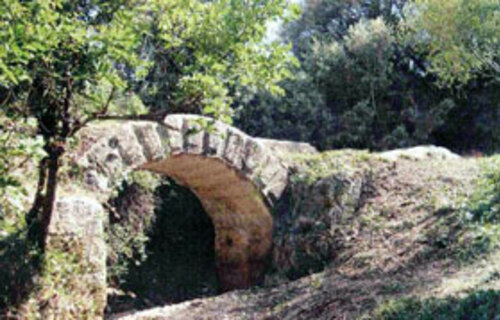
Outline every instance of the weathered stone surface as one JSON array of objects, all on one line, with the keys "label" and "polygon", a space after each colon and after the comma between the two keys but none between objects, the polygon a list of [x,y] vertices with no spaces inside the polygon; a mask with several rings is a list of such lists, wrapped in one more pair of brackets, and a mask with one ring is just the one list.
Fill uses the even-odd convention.
[{"label": "weathered stone surface", "polygon": [[424,160],[428,159],[445,160],[455,160],[460,158],[460,156],[451,152],[447,149],[442,147],[432,146],[419,146],[410,148],[402,149],[398,149],[380,153],[378,155],[379,157],[389,161],[395,161],[401,158],[406,158],[414,160]]},{"label": "weathered stone surface", "polygon": [[57,201],[55,207],[49,227],[49,235],[67,235],[81,237],[87,237],[98,236],[103,233],[103,210],[101,205],[94,200],[84,197],[79,197],[74,196],[70,197],[67,197]]},{"label": "weathered stone surface", "polygon": [[282,201],[283,208],[277,208],[277,214],[275,220],[276,227],[273,239],[273,269],[278,271],[276,275],[267,280],[273,283],[284,275],[289,278],[295,279],[316,272],[321,271],[325,264],[336,256],[337,247],[340,222],[352,217],[362,202],[364,187],[368,178],[367,173],[362,169],[351,171],[347,169],[317,178],[310,181],[300,180],[300,172],[291,177],[290,189],[286,196],[288,200]]},{"label": "weathered stone surface", "polygon": [[168,150],[165,149],[164,145],[161,140],[160,133],[157,128],[159,124],[151,123],[140,123],[133,125],[133,127],[140,144],[143,148],[143,152],[145,157],[147,161],[156,161],[162,159],[165,155]]},{"label": "weathered stone surface", "polygon": [[183,121],[182,131],[183,137],[183,151],[190,154],[201,154],[203,151],[203,143],[204,131],[201,125],[193,119],[189,118],[184,118]]},{"label": "weathered stone surface", "polygon": [[[139,141],[139,138],[134,130],[134,124],[130,123],[127,123],[116,132],[117,145],[123,164],[127,167],[134,167],[139,165],[147,161],[147,155],[143,150],[150,150],[154,149],[154,146],[143,144]],[[143,142],[148,143],[155,140],[155,139],[150,137],[150,140]],[[112,139],[109,143],[114,143]]]},{"label": "weathered stone surface", "polygon": [[226,145],[224,151],[224,157],[228,162],[233,164],[235,168],[240,169],[242,168],[242,162],[244,154],[245,137],[239,132],[235,130],[228,130],[227,132]]},{"label": "weathered stone surface", "polygon": [[315,154],[319,152],[315,147],[308,143],[291,141],[279,140],[263,138],[257,138],[258,141],[271,150],[284,155],[288,153],[310,153]]},{"label": "weathered stone surface", "polygon": [[[224,290],[248,287],[261,281],[271,256],[273,224],[270,209],[286,188],[288,177],[288,170],[276,153],[261,141],[225,124],[196,115],[170,115],[161,123],[138,121],[118,123],[106,123],[85,129],[82,136],[88,137],[83,149],[78,151],[78,163],[83,172],[83,187],[97,199],[106,200],[127,173],[133,170],[148,170],[172,177],[180,184],[189,187],[200,199],[215,227],[215,247],[219,279]],[[77,237],[86,244],[86,259],[99,269],[92,278],[105,279],[105,258],[102,209],[95,201],[77,198],[65,198],[58,201],[55,215],[50,227],[51,234],[58,237]],[[94,294],[101,299],[105,294],[105,284],[103,280],[103,287]],[[93,130],[99,133],[99,137],[92,137]]]},{"label": "weathered stone surface", "polygon": [[148,122],[126,122],[120,125],[112,124],[108,130],[99,130],[101,136],[85,152],[79,160],[80,165],[84,171],[84,183],[93,190],[110,191],[123,177],[128,171],[139,169],[153,169],[160,162],[173,156],[182,154],[195,155],[201,155],[225,162],[229,168],[236,170],[245,178],[251,180],[262,194],[265,200],[271,202],[282,193],[286,185],[287,177],[287,169],[281,159],[276,156],[274,151],[265,146],[263,140],[250,137],[239,130],[218,122],[213,123],[211,131],[205,130],[200,123],[213,121],[203,117],[191,115],[171,115],[166,118],[163,124]]},{"label": "weathered stone surface", "polygon": [[[104,234],[104,211],[101,205],[95,200],[85,197],[72,196],[56,201],[47,239],[47,252],[50,256],[51,250],[57,254],[62,251],[69,250],[69,253],[80,255],[81,260],[77,269],[81,272],[73,277],[78,283],[79,291],[73,298],[71,302],[73,306],[67,305],[57,305],[53,309],[62,308],[79,310],[88,306],[93,310],[82,310],[93,318],[101,316],[106,304],[106,246]],[[89,296],[93,301],[89,305]],[[52,310],[56,315],[58,310]],[[66,314],[62,309],[60,314]]]}]

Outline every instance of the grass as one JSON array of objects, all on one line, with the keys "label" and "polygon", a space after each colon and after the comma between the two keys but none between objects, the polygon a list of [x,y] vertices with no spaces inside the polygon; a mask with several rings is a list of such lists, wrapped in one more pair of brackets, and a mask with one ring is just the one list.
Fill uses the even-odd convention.
[{"label": "grass", "polygon": [[[26,301],[34,285],[35,277],[39,272],[39,268],[41,259],[38,251],[28,244],[27,237],[27,228],[24,216],[26,211],[30,204],[29,190],[31,186],[28,182],[22,185],[14,185],[0,186],[0,296],[0,318],[5,317],[9,314],[15,314],[19,306]],[[13,173],[20,181],[24,181],[21,173],[17,171]],[[36,181],[28,172],[24,177],[28,181]]]},{"label": "grass", "polygon": [[451,296],[444,298],[435,298],[421,299],[414,297],[404,298],[383,304],[374,315],[374,319],[395,320],[492,320],[496,320],[500,319],[500,291],[490,290],[480,290],[469,293],[463,297],[455,297]]},{"label": "grass", "polygon": [[[84,259],[82,256],[83,252],[78,242],[71,244],[64,242],[64,248],[58,248],[56,244],[48,251],[44,258],[43,270],[36,282],[36,287],[31,292],[28,300],[22,305],[21,314],[23,319],[94,319],[99,318],[102,313],[103,303],[94,297],[90,298],[95,289],[93,282],[90,278],[80,277],[74,275],[85,275],[91,273],[93,267],[80,263]],[[67,246],[72,247],[69,251]]]},{"label": "grass", "polygon": [[[289,223],[296,226],[286,230],[284,239],[296,246],[303,246],[305,250],[296,250],[296,265],[307,267],[298,273],[325,270],[321,273],[328,293],[318,297],[311,310],[331,310],[326,318],[412,319],[467,319],[467,312],[477,310],[478,319],[491,319],[492,306],[482,307],[484,294],[493,300],[497,298],[496,291],[500,286],[500,156],[478,159],[460,159],[452,160],[430,159],[419,161],[412,159],[400,159],[396,162],[383,161],[369,154],[350,150],[328,152],[318,155],[296,155],[295,185],[303,197],[292,197]],[[359,204],[354,211],[342,200],[358,182],[362,181],[362,193]],[[330,181],[334,201],[318,205],[330,193],[320,194],[318,187],[324,181]],[[337,179],[347,188],[335,189]],[[310,228],[301,233],[303,221]],[[457,318],[448,314],[445,308],[451,308],[450,314],[458,314]],[[344,209],[330,211],[339,205]],[[318,262],[312,268],[308,262]],[[315,288],[313,279],[309,287]]]},{"label": "grass", "polygon": [[347,150],[335,151],[329,151],[316,154],[293,154],[289,155],[291,161],[295,166],[298,171],[294,176],[295,180],[311,183],[318,179],[333,175],[342,172],[349,174],[356,172],[360,172],[370,169],[370,164],[375,161],[382,161],[374,158],[369,152],[365,151],[354,150],[346,149]]},{"label": "grass", "polygon": [[[442,277],[440,283],[431,287],[417,289],[396,298],[392,298],[377,306],[372,315],[374,319],[440,319],[444,320],[467,319],[500,319],[500,161],[500,156],[495,156],[478,160],[480,170],[477,178],[471,186],[471,190],[454,203],[451,211],[443,213],[441,219],[435,221],[425,236],[428,243],[442,253],[446,252],[453,265],[452,272]],[[427,259],[434,260],[438,258],[434,255],[430,255]]]}]

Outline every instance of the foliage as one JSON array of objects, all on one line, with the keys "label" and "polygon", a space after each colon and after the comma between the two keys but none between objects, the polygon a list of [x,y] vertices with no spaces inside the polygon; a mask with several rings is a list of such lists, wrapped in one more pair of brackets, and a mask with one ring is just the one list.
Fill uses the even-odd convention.
[{"label": "foliage", "polygon": [[[285,3],[279,0],[265,1],[251,4],[231,1],[203,2],[194,0],[186,1],[171,0],[138,2],[132,1],[113,1],[107,4],[92,0],[81,4],[60,0],[20,2],[16,0],[6,0],[2,2],[1,38],[5,48],[0,53],[1,78],[0,82],[9,103],[27,94],[28,111],[36,115],[51,104],[58,104],[67,98],[71,109],[64,111],[76,122],[85,123],[85,116],[105,115],[118,89],[126,88],[125,79],[140,84],[141,76],[149,74],[140,90],[148,104],[170,108],[185,105],[190,108],[201,106],[204,113],[228,120],[228,107],[236,87],[252,87],[279,92],[278,81],[291,76],[286,65],[294,60],[287,53],[287,46],[277,43],[263,43],[266,21],[285,15]],[[36,95],[36,87],[41,90],[42,98]],[[78,106],[73,105],[76,99],[81,100]],[[154,61],[154,66],[147,72]]]},{"label": "foliage", "polygon": [[482,176],[478,183],[476,190],[472,195],[470,200],[471,206],[471,212],[472,216],[471,219],[481,224],[496,223],[500,223],[500,156],[494,156],[492,157],[486,158],[481,161],[482,167]]},{"label": "foliage", "polygon": [[284,31],[284,37],[294,43],[297,50],[309,46],[309,41],[310,37],[321,37],[326,36],[331,40],[340,40],[347,35],[349,29],[361,20],[366,19],[370,20],[382,17],[391,24],[397,22],[407,0],[379,0],[373,1],[369,0],[357,1],[331,0],[323,0],[321,1],[305,1],[305,8],[301,16],[296,20],[291,22]]},{"label": "foliage", "polygon": [[142,81],[136,82],[136,88],[146,105],[155,110],[168,109],[175,112],[185,112],[202,113],[231,122],[231,105],[234,97],[238,97],[243,89],[250,90],[262,89],[273,93],[280,93],[282,89],[276,84],[281,80],[290,77],[289,64],[295,61],[288,53],[290,47],[277,42],[262,42],[266,29],[266,22],[279,17],[289,19],[293,17],[293,10],[285,10],[285,1],[278,0],[250,2],[232,1],[227,0],[210,2],[192,0],[186,1],[167,0],[155,2],[151,8],[151,25],[143,41],[142,53],[154,63],[146,78]]},{"label": "foliage", "polygon": [[[122,277],[128,270],[130,265],[139,264],[147,258],[145,247],[149,239],[147,236],[155,219],[154,211],[158,200],[153,194],[154,189],[146,188],[134,181],[123,183],[116,197],[109,200],[109,224],[107,227],[107,237],[108,253],[107,258],[108,270],[107,274],[110,285],[119,286],[122,281]],[[156,180],[160,179],[156,176]]]},{"label": "foliage", "polygon": [[[81,245],[77,241],[71,244],[65,243],[61,248],[60,244],[53,244],[44,261],[43,271],[38,279],[37,286],[37,290],[33,290],[28,300],[20,311],[23,319],[57,318],[58,317],[65,319],[94,319],[102,313],[102,302],[97,299],[88,299],[88,294],[94,292],[93,283],[89,284],[89,278],[79,277],[73,276],[76,274],[87,274],[92,273],[92,266],[88,265],[82,264],[83,258]],[[71,245],[71,252],[66,246]]]},{"label": "foliage", "polygon": [[465,231],[460,239],[460,247],[457,253],[460,259],[470,260],[496,249],[500,248],[500,200],[499,196],[500,186],[500,158],[496,156],[482,159],[481,164],[481,174],[475,183],[474,190],[462,205],[458,214],[461,226]]},{"label": "foliage", "polygon": [[[132,10],[120,10],[112,6],[121,3],[115,2],[100,7],[91,2],[78,3],[59,0],[47,1],[25,1],[5,0],[0,3],[0,38],[5,45],[0,53],[0,93],[3,102],[2,109],[9,116],[18,117],[34,117],[37,121],[37,133],[43,137],[43,148],[47,155],[40,161],[38,183],[35,199],[32,208],[27,216],[27,221],[30,227],[30,239],[43,249],[47,231],[55,199],[60,158],[65,151],[67,139],[71,137],[87,122],[101,114],[106,114],[116,88],[124,88],[125,84],[119,70],[115,65],[139,67],[142,63],[134,49],[139,43],[141,33],[135,28],[140,25],[139,16]],[[104,104],[93,92],[95,87],[107,84],[113,88]],[[80,103],[84,96],[87,103]]]},{"label": "foliage", "polygon": [[0,224],[1,228],[0,239],[10,234],[23,229],[24,224],[20,223],[18,218],[27,207],[27,201],[30,185],[26,182],[35,177],[29,172],[24,172],[25,168],[35,165],[44,155],[41,138],[32,133],[36,128],[36,122],[33,118],[27,119],[19,119],[6,117],[4,114],[0,113]]},{"label": "foliage", "polygon": [[[127,2],[112,1],[109,5],[99,6],[94,1],[82,4],[60,0],[22,2],[14,0],[5,0],[0,8],[2,15],[0,34],[4,47],[0,54],[2,70],[0,77],[3,94],[6,99],[4,107],[14,113],[32,115],[46,121],[40,114],[47,116],[48,108],[58,108],[74,121],[83,121],[80,116],[93,114],[101,109],[106,101],[99,92],[94,94],[95,87],[104,86],[122,88],[126,85],[116,65],[138,67],[144,64],[133,49],[138,46],[141,34],[140,16],[129,5],[127,10],[115,11],[117,5],[127,6]],[[41,128],[41,133],[45,135],[62,129],[62,114],[60,119],[53,120],[52,127]],[[74,105],[75,101],[84,97],[86,104]],[[11,104],[18,101],[17,109]],[[112,19],[106,17],[113,14]]]},{"label": "foliage", "polygon": [[5,316],[1,313],[8,308],[19,304],[32,285],[32,278],[36,270],[35,266],[30,262],[32,258],[37,256],[38,252],[28,245],[26,241],[26,226],[23,216],[31,201],[30,191],[34,186],[29,182],[36,178],[31,168],[44,156],[41,139],[32,133],[36,128],[36,120],[7,117],[0,110],[0,269],[4,270],[0,275],[0,317]]},{"label": "foliage", "polygon": [[[343,32],[314,23],[327,23],[327,19],[312,19],[311,25],[297,35],[294,41],[294,51],[301,62],[301,67],[296,70],[296,80],[285,81],[283,85],[286,92],[284,99],[263,94],[248,98],[250,107],[241,111],[238,124],[252,134],[297,140],[306,140],[312,142],[321,149],[329,149],[343,147],[382,149],[407,146],[430,141],[434,130],[443,124],[454,103],[440,97],[441,93],[429,86],[420,70],[418,58],[407,56],[404,52],[405,48],[399,42],[396,27],[379,16],[368,20],[360,8],[358,19],[340,15],[335,9],[329,19],[342,21],[342,25],[347,24]],[[329,11],[329,2],[325,1],[316,7],[308,8],[316,15],[322,16]]]},{"label": "foliage", "polygon": [[445,320],[464,319],[497,319],[498,314],[500,314],[500,293],[493,290],[483,291],[479,290],[470,293],[462,298],[456,297],[436,298],[420,299],[416,297],[411,297],[393,300],[380,305],[375,313],[374,319],[380,319],[388,320],[392,319],[403,320],[409,319],[422,320],[441,319]]},{"label": "foliage", "polygon": [[[47,155],[40,162],[38,183],[35,200],[27,218],[30,229],[30,238],[43,248],[56,194],[60,158],[65,152],[69,140],[88,122],[111,117],[160,120],[169,112],[185,112],[199,108],[204,113],[226,121],[230,120],[231,97],[238,94],[238,87],[257,88],[279,93],[278,81],[291,76],[287,68],[293,57],[287,53],[287,46],[276,43],[262,43],[266,21],[285,14],[285,1],[273,0],[250,3],[225,0],[216,2],[167,0],[155,1],[116,0],[107,2],[54,0],[32,1],[5,0],[0,3],[0,39],[4,45],[0,51],[0,99],[7,116],[32,117],[37,120],[37,133],[43,137],[43,148]],[[151,109],[145,109],[131,90],[136,89]],[[161,108],[154,108],[156,102],[160,101]],[[167,65],[159,62],[167,60]]]},{"label": "foliage", "polygon": [[[496,8],[486,6],[487,1],[416,1],[439,7],[454,6],[449,15],[445,9],[432,14],[432,23],[427,24],[423,9],[415,9],[414,2],[380,0],[372,1],[322,0],[318,1],[305,1],[304,10],[299,19],[284,26],[283,39],[293,42],[293,52],[301,64],[294,71],[296,78],[283,81],[284,97],[274,97],[264,93],[248,93],[241,98],[243,107],[237,115],[237,125],[251,134],[282,139],[309,141],[322,150],[350,147],[380,150],[423,144],[443,145],[456,151],[469,153],[471,149],[492,152],[499,148],[498,127],[499,116],[497,102],[499,98],[498,82],[494,79],[497,58],[493,49]],[[442,68],[437,63],[441,55],[446,55],[449,62],[469,68],[459,57],[461,53],[482,62],[480,70],[464,78],[459,88],[444,86]],[[474,51],[466,43],[449,49],[440,47],[440,37],[448,37],[452,42],[463,37],[477,38],[478,49]],[[447,30],[460,23],[457,38],[440,31],[440,23]],[[430,26],[435,27],[436,38],[432,41],[426,35]],[[482,11],[488,25],[479,23],[476,15]],[[451,21],[458,14],[461,21]],[[468,16],[460,17],[463,10]],[[465,30],[469,24],[471,29]]]},{"label": "foliage", "polygon": [[440,82],[445,85],[463,84],[468,82],[480,72],[486,72],[494,70],[494,76],[498,78],[498,51],[500,44],[498,40],[498,34],[500,30],[500,9],[496,0],[480,0],[474,1],[452,0],[441,1],[435,0],[418,0],[406,8],[408,18],[407,23],[412,39],[420,49],[428,52],[428,60],[431,64],[429,71],[439,74]]}]

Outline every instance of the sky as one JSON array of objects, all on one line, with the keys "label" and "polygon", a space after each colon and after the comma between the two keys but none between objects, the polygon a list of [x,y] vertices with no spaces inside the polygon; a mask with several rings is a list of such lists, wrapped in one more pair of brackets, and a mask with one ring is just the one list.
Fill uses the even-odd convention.
[{"label": "sky", "polygon": [[[282,20],[277,20],[279,21],[272,21],[267,24],[267,29],[266,42],[271,42],[278,39],[279,38],[279,34],[282,24]],[[303,4],[305,0],[286,0],[290,3]]]}]

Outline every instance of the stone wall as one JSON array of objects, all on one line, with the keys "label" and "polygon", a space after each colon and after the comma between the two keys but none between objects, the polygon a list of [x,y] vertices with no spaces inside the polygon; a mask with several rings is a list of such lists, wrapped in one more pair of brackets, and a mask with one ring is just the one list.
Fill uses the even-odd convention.
[{"label": "stone wall", "polygon": [[73,154],[81,173],[84,196],[59,197],[50,229],[49,243],[57,243],[57,250],[64,248],[64,244],[81,245],[83,249],[82,263],[89,266],[83,274],[75,275],[88,283],[89,293],[75,299],[75,305],[80,300],[90,300],[102,310],[106,295],[106,254],[104,249],[103,212],[99,202],[104,203],[127,174],[134,170],[146,170],[169,176],[180,184],[188,187],[197,195],[214,224],[216,261],[219,279],[224,290],[248,287],[261,281],[271,256],[273,224],[271,209],[285,189],[288,181],[288,170],[279,157],[262,142],[245,134],[237,129],[199,116],[187,115],[171,115],[161,123],[151,122],[110,122],[87,128],[80,135],[80,147]]},{"label": "stone wall", "polygon": [[[65,293],[59,292],[57,299],[50,299],[51,307],[41,311],[44,319],[94,319],[102,315],[106,302],[106,247],[104,231],[104,224],[105,218],[104,211],[100,203],[89,197],[69,196],[56,201],[47,239],[47,246],[48,258],[63,254],[68,253],[59,263],[66,264],[62,266],[54,266],[54,270],[61,267],[71,274],[59,271],[54,274],[45,274],[46,277],[52,277],[51,282],[63,282],[55,284],[59,291],[65,291]],[[68,275],[71,279],[67,279]],[[40,288],[44,290],[48,288]]]}]

